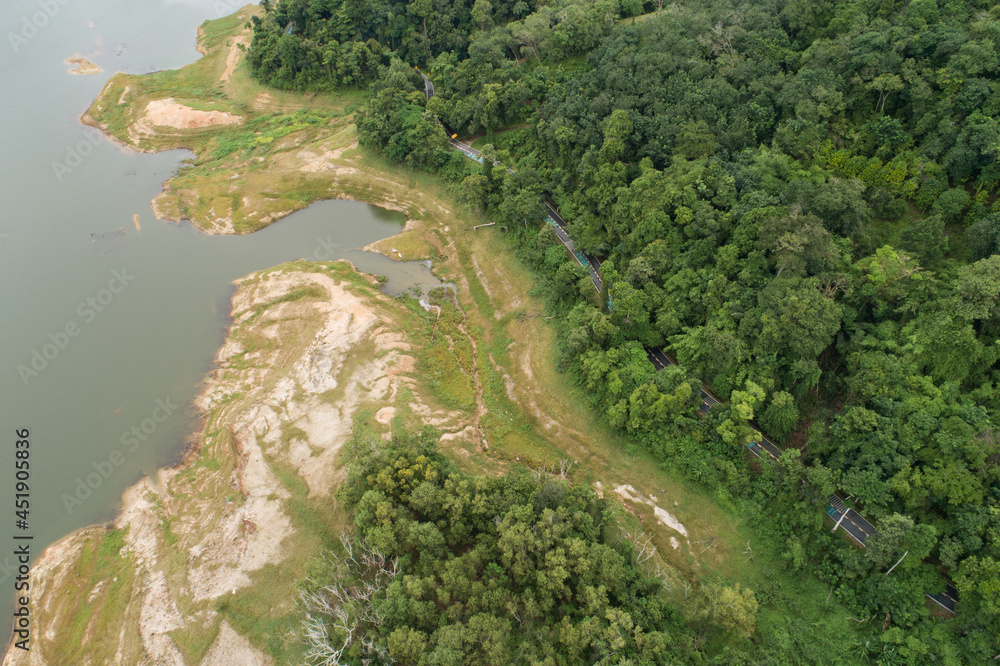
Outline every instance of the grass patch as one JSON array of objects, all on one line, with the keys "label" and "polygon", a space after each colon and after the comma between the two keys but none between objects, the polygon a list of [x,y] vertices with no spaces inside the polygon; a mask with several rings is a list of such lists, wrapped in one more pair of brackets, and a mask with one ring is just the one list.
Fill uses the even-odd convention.
[{"label": "grass patch", "polygon": [[419,366],[424,380],[429,388],[449,407],[462,410],[472,409],[475,404],[475,387],[471,374],[474,370],[471,345],[467,337],[459,328],[462,317],[461,311],[451,302],[441,301],[441,314],[431,331],[427,336],[427,341],[419,355]]},{"label": "grass patch", "polygon": [[308,298],[314,300],[320,299],[328,296],[324,289],[318,285],[313,284],[296,288],[280,297],[266,303],[257,306],[252,314],[240,325],[248,328],[264,312],[269,309],[283,303],[289,303]]},{"label": "grass patch", "polygon": [[439,257],[438,244],[430,242],[425,233],[409,231],[373,243],[371,247],[376,251],[383,253],[393,259],[406,261],[435,260]]},{"label": "grass patch", "polygon": [[[87,536],[76,569],[76,584],[67,586],[64,597],[60,600],[61,606],[71,613],[71,619],[65,627],[65,636],[58,644],[51,657],[51,663],[114,663],[117,645],[108,641],[84,641],[84,631],[92,631],[101,636],[117,636],[127,615],[135,573],[136,564],[132,558],[121,554],[126,530],[108,530],[97,536]],[[96,587],[90,587],[91,581],[99,581]]]},{"label": "grass patch", "polygon": [[174,631],[169,634],[182,654],[186,663],[192,664],[200,663],[218,636],[222,620],[217,619],[207,626],[189,626]]},{"label": "grass patch", "polygon": [[289,556],[278,565],[269,564],[251,575],[253,584],[219,600],[216,608],[230,623],[236,631],[276,659],[277,663],[303,663],[305,649],[297,637],[302,621],[290,583],[304,579],[324,550],[339,548],[339,536],[347,524],[347,518],[331,497],[309,498],[307,485],[291,468],[272,463],[271,468],[292,497],[285,504],[296,531],[291,541],[282,544]]},{"label": "grass patch", "polygon": [[301,621],[294,598],[290,594],[289,581],[298,580],[303,573],[303,561],[298,557],[287,560],[279,565],[267,565],[252,575],[253,585],[219,599],[215,608],[238,633],[273,657],[277,663],[304,663],[305,648],[297,637]]}]

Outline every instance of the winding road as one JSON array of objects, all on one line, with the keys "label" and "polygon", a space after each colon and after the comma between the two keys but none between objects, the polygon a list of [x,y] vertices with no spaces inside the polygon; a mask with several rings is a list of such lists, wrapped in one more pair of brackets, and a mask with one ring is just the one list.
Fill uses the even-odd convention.
[{"label": "winding road", "polygon": [[[861,547],[865,547],[868,538],[877,535],[875,527],[855,510],[845,505],[842,498],[835,494],[829,498],[826,512],[834,523],[834,531],[841,529]],[[603,284],[599,271],[603,261],[576,248],[569,234],[568,225],[551,203],[546,199],[545,204],[546,211],[545,222],[553,227],[558,238],[578,263],[589,271],[591,279],[599,296],[602,291]],[[782,451],[758,431],[759,438],[746,446],[756,458],[777,462]],[[944,592],[925,595],[931,600],[954,614],[958,595],[957,589],[948,581]],[[662,349],[646,348],[647,356],[657,370],[677,363]],[[700,411],[706,415],[713,407],[723,404],[703,384],[700,388]],[[481,152],[451,137],[449,143],[451,147],[471,159],[483,163]],[[435,94],[434,85],[426,75],[421,74],[425,87],[425,94],[428,100]],[[507,173],[514,173],[512,169],[507,168]]]}]

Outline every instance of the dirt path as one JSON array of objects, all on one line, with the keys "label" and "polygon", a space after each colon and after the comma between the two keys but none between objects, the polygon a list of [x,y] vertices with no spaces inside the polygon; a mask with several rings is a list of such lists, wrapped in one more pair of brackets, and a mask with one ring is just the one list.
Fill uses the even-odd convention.
[{"label": "dirt path", "polygon": [[484,399],[483,390],[480,379],[478,348],[475,336],[469,333],[466,327],[468,319],[465,312],[455,299],[462,316],[462,322],[455,326],[468,339],[472,348],[473,364],[472,377],[475,389],[475,410],[471,425],[476,433],[477,443],[481,450],[488,451],[489,445],[481,426],[481,421],[487,410]]},{"label": "dirt path", "polygon": [[250,37],[242,35],[233,39],[230,44],[230,49],[227,55],[225,68],[222,73],[219,80],[221,84],[228,81],[244,52],[239,46],[248,46],[250,42]]}]

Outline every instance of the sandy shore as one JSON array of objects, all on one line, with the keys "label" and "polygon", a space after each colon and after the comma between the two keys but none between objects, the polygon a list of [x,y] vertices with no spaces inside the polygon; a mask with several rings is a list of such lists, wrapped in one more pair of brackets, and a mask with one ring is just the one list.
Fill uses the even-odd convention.
[{"label": "sandy shore", "polygon": [[[374,290],[352,286],[312,264],[313,271],[291,267],[252,274],[240,281],[232,306],[233,327],[216,358],[216,367],[196,401],[205,421],[192,450],[180,466],[160,471],[155,480],[147,477],[125,491],[113,529],[124,535],[124,546],[114,557],[121,570],[112,580],[99,575],[81,578],[98,545],[111,533],[106,526],[77,531],[49,547],[32,568],[34,609],[31,652],[8,650],[3,665],[67,664],[67,654],[95,656],[75,663],[168,664],[271,664],[271,657],[252,645],[215,610],[219,599],[252,587],[263,568],[279,566],[311,541],[298,532],[289,514],[290,491],[275,469],[292,470],[308,489],[309,497],[328,497],[347,474],[336,462],[342,445],[351,437],[354,416],[367,405],[392,405],[402,387],[413,389],[414,359],[408,355],[404,307]],[[174,637],[200,633],[213,637],[202,659],[189,662]],[[287,612],[294,611],[295,576],[290,577],[283,597]],[[321,296],[287,300],[288,295],[304,289]],[[66,640],[82,640],[82,645],[66,645]]]}]

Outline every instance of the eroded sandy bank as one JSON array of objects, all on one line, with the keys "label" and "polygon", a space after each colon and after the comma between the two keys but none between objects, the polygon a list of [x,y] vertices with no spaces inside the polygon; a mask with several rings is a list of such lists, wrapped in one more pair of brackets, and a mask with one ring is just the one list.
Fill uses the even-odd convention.
[{"label": "eroded sandy bank", "polygon": [[[217,611],[220,600],[247,591],[271,570],[296,571],[293,561],[315,545],[293,519],[287,474],[293,474],[306,489],[305,496],[335,503],[330,494],[346,475],[336,460],[360,408],[393,405],[402,390],[412,402],[414,360],[406,336],[408,312],[400,304],[370,289],[343,263],[329,269],[311,264],[297,264],[254,274],[242,280],[233,301],[233,326],[198,402],[206,423],[187,462],[128,488],[112,528],[93,527],[71,534],[46,550],[32,570],[35,605],[32,651],[10,650],[3,664],[269,664],[272,660]],[[274,612],[294,612],[294,574],[279,584],[288,588]],[[106,552],[115,534],[123,545],[118,552]]]}]

